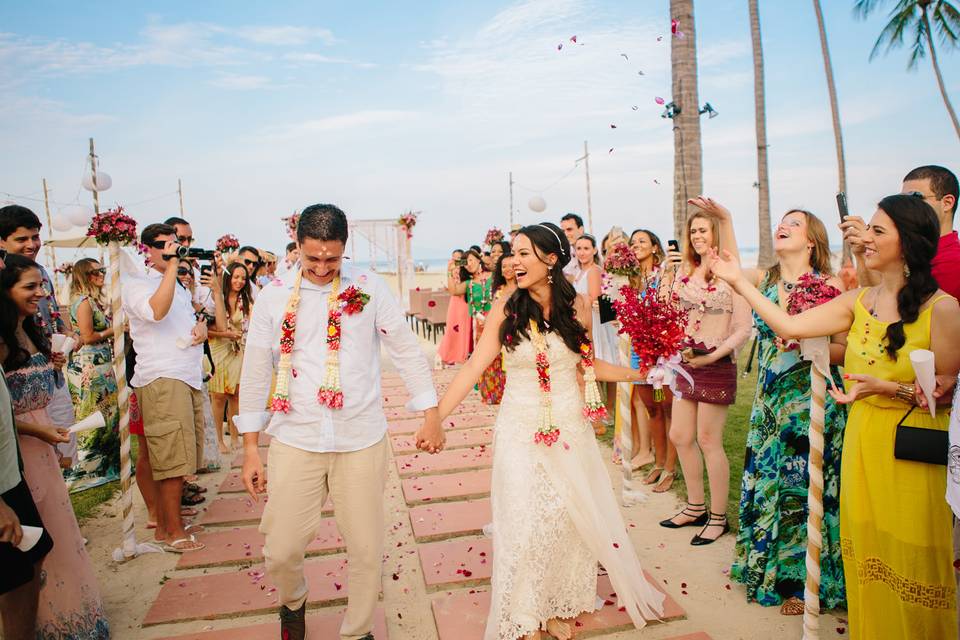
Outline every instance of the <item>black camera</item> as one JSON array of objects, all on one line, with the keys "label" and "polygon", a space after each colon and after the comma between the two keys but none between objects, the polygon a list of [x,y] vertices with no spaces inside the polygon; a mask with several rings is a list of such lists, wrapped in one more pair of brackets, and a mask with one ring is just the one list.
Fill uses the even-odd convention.
[{"label": "black camera", "polygon": [[194,258],[203,261],[212,261],[215,257],[215,252],[212,250],[208,250],[178,245],[176,248],[176,255],[179,259]]}]

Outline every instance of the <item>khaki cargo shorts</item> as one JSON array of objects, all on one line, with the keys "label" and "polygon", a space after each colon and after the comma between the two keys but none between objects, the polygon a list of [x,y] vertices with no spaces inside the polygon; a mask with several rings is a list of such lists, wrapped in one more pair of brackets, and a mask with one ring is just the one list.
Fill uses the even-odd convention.
[{"label": "khaki cargo shorts", "polygon": [[135,390],[143,419],[144,431],[153,478],[157,480],[180,477],[196,473],[198,461],[203,460],[204,432],[204,417],[202,392],[179,380],[164,378],[159,378],[145,386]]}]

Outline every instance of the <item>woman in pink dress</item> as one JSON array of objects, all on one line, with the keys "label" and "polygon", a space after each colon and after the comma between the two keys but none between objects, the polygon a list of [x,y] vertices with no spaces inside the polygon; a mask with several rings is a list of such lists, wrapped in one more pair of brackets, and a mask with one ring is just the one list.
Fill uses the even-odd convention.
[{"label": "woman in pink dress", "polygon": [[5,268],[0,274],[0,355],[12,400],[24,468],[24,476],[45,527],[54,541],[53,549],[44,561],[37,620],[37,638],[56,640],[66,639],[105,640],[110,636],[97,583],[58,463],[55,445],[68,439],[68,430],[53,426],[46,410],[55,390],[54,361],[62,363],[62,354],[50,354],[50,345],[35,322],[39,301],[43,294],[41,273],[35,261],[16,255],[7,255]]},{"label": "woman in pink dress", "polygon": [[464,281],[470,277],[463,266],[463,250],[455,250],[447,268],[447,290],[452,293],[447,315],[445,332],[437,352],[444,365],[461,364],[466,361],[470,354],[472,345],[472,322],[470,317],[468,305],[462,293],[458,295],[454,293]]}]

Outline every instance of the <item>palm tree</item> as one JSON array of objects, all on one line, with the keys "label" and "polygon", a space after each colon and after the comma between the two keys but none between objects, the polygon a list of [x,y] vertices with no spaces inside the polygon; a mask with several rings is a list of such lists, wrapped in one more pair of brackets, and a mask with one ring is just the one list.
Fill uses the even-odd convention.
[{"label": "palm tree", "polygon": [[770,204],[765,112],[764,66],[758,6],[758,0],[748,0],[752,40],[754,73],[755,111],[757,150],[758,176],[758,190],[759,194],[758,207],[759,249],[758,266],[762,268],[770,266],[773,262],[773,247],[770,216]]},{"label": "palm tree", "polygon": [[702,194],[702,156],[698,89],[697,82],[698,78],[693,0],[670,0],[670,16],[678,21],[683,37],[671,37],[671,53],[673,102],[679,110],[672,120],[674,135],[674,203],[673,207],[675,238],[683,238],[688,212],[687,199]]},{"label": "palm tree", "polygon": [[[881,32],[870,54],[871,61],[886,43],[885,53],[904,44],[904,32],[911,31],[911,53],[907,69],[914,69],[920,60],[929,52],[933,68],[941,95],[958,137],[960,137],[960,122],[947,94],[939,64],[933,38],[931,15],[942,45],[948,48],[957,47],[960,36],[960,10],[947,0],[898,0],[890,15],[890,20]],[[854,12],[860,17],[865,18],[881,4],[881,0],[855,0]]]},{"label": "palm tree", "polygon": [[[817,20],[831,109],[838,166],[838,191],[846,193],[846,174],[844,150],[836,87],[833,75],[832,64],[821,6],[819,0],[812,0]],[[843,247],[843,269],[841,273],[849,289],[851,274],[855,277],[855,272],[852,266],[852,254],[848,243],[844,240]]]}]

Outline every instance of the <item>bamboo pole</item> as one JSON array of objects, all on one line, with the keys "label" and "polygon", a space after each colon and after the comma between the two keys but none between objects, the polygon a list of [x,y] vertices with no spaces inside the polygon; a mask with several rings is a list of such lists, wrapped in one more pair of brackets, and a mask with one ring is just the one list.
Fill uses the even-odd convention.
[{"label": "bamboo pole", "polygon": [[820,560],[823,543],[822,536],[823,510],[823,467],[826,382],[829,372],[829,338],[816,338],[802,341],[802,352],[804,359],[811,360],[811,392],[808,472],[809,476],[806,566],[806,578],[804,596],[803,640],[817,640],[819,636],[819,616],[820,612],[819,597],[821,573]]},{"label": "bamboo pole", "polygon": [[509,172],[509,188],[510,204],[509,219],[510,229],[512,230],[514,222],[514,207],[513,184],[512,172]]},{"label": "bamboo pole", "polygon": [[178,187],[179,205],[180,217],[182,218],[184,215],[183,199],[182,188],[182,182],[180,178],[178,178]]}]

